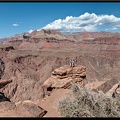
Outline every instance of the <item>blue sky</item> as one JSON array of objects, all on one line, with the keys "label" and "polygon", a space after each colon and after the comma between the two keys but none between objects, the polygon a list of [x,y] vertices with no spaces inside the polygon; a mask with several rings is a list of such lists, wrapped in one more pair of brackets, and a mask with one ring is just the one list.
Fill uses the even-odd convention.
[{"label": "blue sky", "polygon": [[25,32],[29,32],[33,30],[48,29],[56,29],[61,31],[62,32],[79,32],[85,29],[90,32],[95,31],[103,31],[120,32],[120,3],[118,2],[0,2],[0,38],[7,36],[11,36],[15,34],[19,34]]}]

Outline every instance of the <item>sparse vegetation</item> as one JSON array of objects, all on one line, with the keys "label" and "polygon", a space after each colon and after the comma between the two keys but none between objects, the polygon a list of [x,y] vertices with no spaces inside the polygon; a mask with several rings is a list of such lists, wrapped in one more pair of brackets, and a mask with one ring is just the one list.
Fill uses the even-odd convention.
[{"label": "sparse vegetation", "polygon": [[[76,83],[72,84],[72,93],[71,95],[67,95],[64,99],[59,101],[58,110],[60,112],[61,116],[66,117],[120,117],[120,97],[114,98],[105,94],[101,91],[100,91],[97,93],[89,89],[83,88],[79,88],[79,87]],[[72,95],[73,97],[70,96]]]}]

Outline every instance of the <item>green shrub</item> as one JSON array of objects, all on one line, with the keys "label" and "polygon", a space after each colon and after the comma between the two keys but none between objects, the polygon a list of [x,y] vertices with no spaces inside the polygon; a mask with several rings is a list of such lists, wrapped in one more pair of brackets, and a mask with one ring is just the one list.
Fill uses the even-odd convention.
[{"label": "green shrub", "polygon": [[113,98],[112,96],[108,96],[101,91],[100,91],[97,93],[89,89],[83,88],[84,87],[79,88],[79,86],[75,83],[73,83],[71,89],[72,87],[72,94],[68,96],[68,94],[63,100],[59,101],[58,110],[60,112],[61,116],[68,117],[120,117],[120,100],[117,99],[119,98]]}]

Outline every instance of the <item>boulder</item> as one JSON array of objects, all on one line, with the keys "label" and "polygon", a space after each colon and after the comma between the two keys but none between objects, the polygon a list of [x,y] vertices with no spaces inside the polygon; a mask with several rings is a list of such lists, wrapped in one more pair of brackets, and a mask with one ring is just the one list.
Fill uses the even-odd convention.
[{"label": "boulder", "polygon": [[35,104],[31,101],[26,101],[28,100],[21,102],[20,102],[16,104],[16,110],[19,115],[19,116],[23,117],[21,116],[26,117],[42,117],[48,112],[46,111],[39,106]]},{"label": "boulder", "polygon": [[42,117],[48,112],[46,111],[39,106],[35,104],[31,101],[24,101],[22,102],[20,101],[17,103],[5,101],[4,102],[0,102],[0,116],[3,117]]}]

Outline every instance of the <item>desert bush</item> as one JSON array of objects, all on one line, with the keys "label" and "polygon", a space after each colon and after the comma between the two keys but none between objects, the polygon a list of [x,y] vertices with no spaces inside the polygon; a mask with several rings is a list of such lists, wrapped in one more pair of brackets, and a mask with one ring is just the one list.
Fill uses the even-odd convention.
[{"label": "desert bush", "polygon": [[73,83],[71,89],[72,87],[72,91],[71,95],[74,97],[70,97],[70,95],[68,95],[63,99],[59,101],[58,110],[60,112],[61,116],[68,117],[120,117],[120,100],[117,99],[119,98],[114,98],[105,94],[101,91],[97,91],[99,92],[97,93],[92,90],[85,88],[81,87],[81,88],[75,83]]}]

